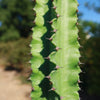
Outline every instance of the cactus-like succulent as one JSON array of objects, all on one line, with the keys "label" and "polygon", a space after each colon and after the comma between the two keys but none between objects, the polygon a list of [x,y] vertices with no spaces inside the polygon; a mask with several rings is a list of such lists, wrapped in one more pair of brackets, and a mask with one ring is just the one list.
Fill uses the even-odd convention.
[{"label": "cactus-like succulent", "polygon": [[78,65],[78,64],[82,64],[79,61],[80,54],[79,49],[80,46],[78,42],[77,14],[77,8],[78,4],[77,0],[34,0],[35,4],[34,11],[35,9],[36,14],[35,23],[35,27],[31,30],[33,30],[33,34],[32,37],[33,39],[31,43],[31,52],[32,54],[31,65],[33,73],[31,75],[32,86],[33,86],[31,94],[32,100],[79,100],[79,96],[78,92],[79,88],[78,84],[80,69]]}]

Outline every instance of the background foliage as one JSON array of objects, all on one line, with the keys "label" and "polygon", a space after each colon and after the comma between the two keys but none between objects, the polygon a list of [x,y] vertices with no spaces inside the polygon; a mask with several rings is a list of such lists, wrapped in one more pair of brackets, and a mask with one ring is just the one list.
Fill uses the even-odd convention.
[{"label": "background foliage", "polygon": [[1,63],[3,60],[3,65],[6,66],[7,69],[16,69],[18,71],[23,73],[23,71],[29,67],[31,66],[28,63],[30,59],[30,54],[29,56],[30,50],[29,45],[31,40],[31,36],[32,32],[31,29],[34,25],[33,22],[34,18],[34,14],[33,9],[32,9],[34,5],[31,0],[21,0],[21,3],[20,0],[10,0],[10,3],[9,0],[0,0],[0,57]]}]

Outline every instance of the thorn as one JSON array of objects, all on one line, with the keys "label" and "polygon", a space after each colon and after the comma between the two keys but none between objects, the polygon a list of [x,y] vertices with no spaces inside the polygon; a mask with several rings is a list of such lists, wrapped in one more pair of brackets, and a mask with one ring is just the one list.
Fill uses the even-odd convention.
[{"label": "thorn", "polygon": [[81,92],[83,92],[85,91],[81,88],[79,88]]},{"label": "thorn", "polygon": [[55,50],[57,51],[62,48],[56,47]]},{"label": "thorn", "polygon": [[52,31],[50,31],[56,33],[58,31],[55,29]]},{"label": "thorn", "polygon": [[52,31],[56,33],[58,31],[55,29]]},{"label": "thorn", "polygon": [[30,77],[26,80],[31,81],[31,78]]},{"label": "thorn", "polygon": [[79,85],[80,83],[84,83],[82,81],[78,80]]},{"label": "thorn", "polygon": [[76,24],[77,25],[79,25],[78,21]]},{"label": "thorn", "polygon": [[84,57],[82,56],[78,57],[80,58]]},{"label": "thorn", "polygon": [[81,65],[85,64],[80,62],[77,64]]},{"label": "thorn", "polygon": [[30,44],[27,46],[30,48],[33,46]]},{"label": "thorn", "polygon": [[78,41],[79,40],[82,38],[78,37]]},{"label": "thorn", "polygon": [[84,47],[80,45],[80,48],[82,48]]},{"label": "thorn", "polygon": [[54,89],[56,88],[51,88],[52,91],[56,90]]},{"label": "thorn", "polygon": [[81,30],[78,30],[78,34],[80,31]]},{"label": "thorn", "polygon": [[54,83],[51,82],[48,84],[52,85]]},{"label": "thorn", "polygon": [[58,19],[60,16],[59,14],[56,15]]},{"label": "thorn", "polygon": [[44,57],[44,59],[50,60],[50,57]]},{"label": "thorn", "polygon": [[48,91],[55,91],[55,88],[52,88]]},{"label": "thorn", "polygon": [[31,64],[31,61],[28,61],[27,64]]},{"label": "thorn", "polygon": [[81,71],[79,74],[85,74],[86,72]]},{"label": "thorn", "polygon": [[33,25],[34,24],[37,22],[33,21]]},{"label": "thorn", "polygon": [[50,38],[45,38],[48,40],[52,41],[54,39]]},{"label": "thorn", "polygon": [[64,97],[61,96],[60,99],[62,100]]},{"label": "thorn", "polygon": [[34,13],[35,18],[36,17],[36,13]]},{"label": "thorn", "polygon": [[35,11],[34,7],[33,10],[34,11]]},{"label": "thorn", "polygon": [[54,22],[52,21],[46,21],[50,24],[52,24]]},{"label": "thorn", "polygon": [[55,9],[54,10],[58,7],[55,6],[51,8]]},{"label": "thorn", "polygon": [[60,68],[64,68],[63,67],[59,67],[58,65],[53,69],[57,69],[56,70]]},{"label": "thorn", "polygon": [[55,69],[59,69],[61,67],[57,66],[56,65]]},{"label": "thorn", "polygon": [[31,64],[31,61],[28,61],[29,64]]},{"label": "thorn", "polygon": [[78,13],[79,11],[77,8],[76,12]]},{"label": "thorn", "polygon": [[50,76],[46,76],[44,77],[50,80],[51,77]]}]

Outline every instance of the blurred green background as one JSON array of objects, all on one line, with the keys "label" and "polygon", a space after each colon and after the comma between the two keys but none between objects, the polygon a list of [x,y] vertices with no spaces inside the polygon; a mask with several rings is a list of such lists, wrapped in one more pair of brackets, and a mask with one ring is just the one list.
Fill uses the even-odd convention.
[{"label": "blurred green background", "polygon": [[[15,70],[19,73],[26,79],[28,78],[31,72],[30,71],[30,64],[28,63],[31,58],[29,45],[31,41],[31,35],[32,33],[31,28],[34,27],[34,21],[33,23],[35,13],[32,9],[34,6],[34,2],[33,4],[32,0],[0,0],[0,65],[5,67],[6,70]],[[79,20],[78,20],[80,25],[78,27],[80,31],[79,30],[79,35],[81,39],[80,41],[79,39],[80,44],[84,47],[81,49],[80,50],[82,56],[83,56],[80,60],[86,64],[79,67],[86,73],[80,74],[80,78],[83,82],[80,86],[84,90],[81,93],[83,100],[100,100],[100,86],[99,88],[100,82],[100,57],[100,32],[100,5],[98,7],[98,3],[100,4],[100,1],[98,0],[91,0],[91,2],[88,0],[78,0],[80,4],[79,8],[79,12],[78,14]]]},{"label": "blurred green background", "polygon": [[30,65],[29,63],[28,63],[31,57],[30,54],[30,49],[29,45],[31,41],[31,36],[32,32],[31,29],[34,25],[33,23],[34,17],[34,13],[32,9],[34,6],[34,5],[31,0],[9,0],[0,0],[0,63],[1,65],[7,67],[4,69],[10,70],[14,70],[14,69],[19,72],[24,76],[25,73],[24,72],[29,69]]}]

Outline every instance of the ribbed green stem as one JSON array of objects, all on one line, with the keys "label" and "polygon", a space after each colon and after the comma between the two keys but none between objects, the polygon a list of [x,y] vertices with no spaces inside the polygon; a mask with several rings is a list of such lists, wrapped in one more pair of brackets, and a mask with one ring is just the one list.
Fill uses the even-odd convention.
[{"label": "ribbed green stem", "polygon": [[61,48],[56,51],[57,52],[52,52],[50,56],[50,60],[59,67],[58,69],[53,71],[50,75],[51,79],[52,84],[53,82],[53,87],[58,94],[59,94],[63,100],[78,100],[79,98],[78,92],[79,88],[77,83],[78,83],[79,76],[78,75],[80,71],[80,69],[78,65],[80,54],[78,48],[79,48],[79,44],[77,40],[78,36],[78,30],[76,26],[77,22],[77,17],[76,13],[77,9],[77,4],[76,0],[54,0],[54,3],[57,8],[56,10],[57,12],[60,16],[57,20],[52,26],[57,30],[56,34],[53,38],[53,41],[52,41],[56,46],[57,48]]},{"label": "ribbed green stem", "polygon": [[32,86],[33,86],[33,90],[31,94],[32,99],[35,100],[45,100],[45,98],[41,98],[42,94],[42,91],[39,85],[45,76],[43,74],[39,69],[42,64],[44,63],[44,59],[40,53],[43,49],[43,43],[41,39],[41,38],[47,31],[46,27],[44,25],[45,22],[43,17],[46,13],[48,10],[48,4],[47,6],[48,0],[37,0],[36,3],[34,10],[36,11],[36,16],[35,23],[36,25],[33,29],[34,32],[32,37],[33,39],[31,43],[31,49],[32,47],[31,51],[33,58],[31,60],[31,64],[33,65],[31,65],[33,72],[31,76]]}]

